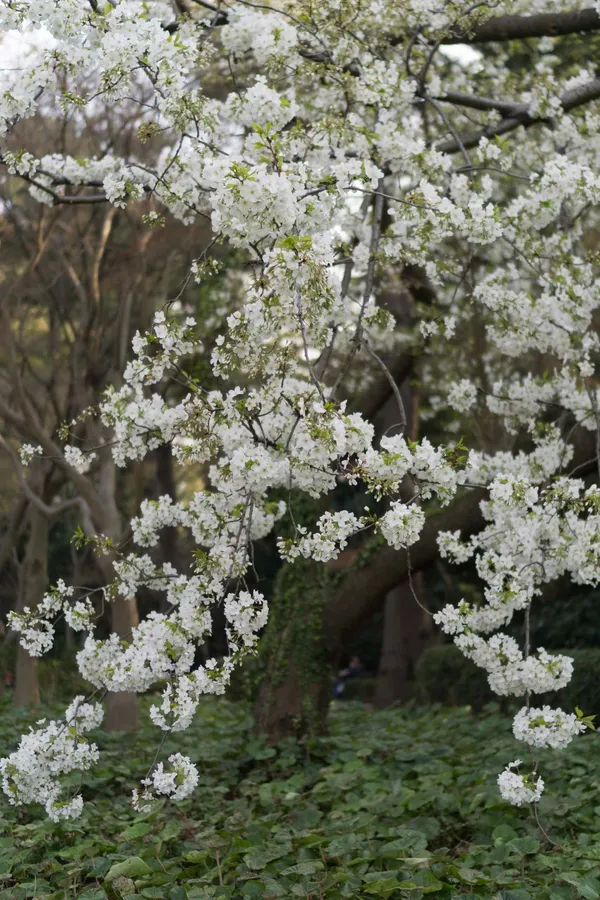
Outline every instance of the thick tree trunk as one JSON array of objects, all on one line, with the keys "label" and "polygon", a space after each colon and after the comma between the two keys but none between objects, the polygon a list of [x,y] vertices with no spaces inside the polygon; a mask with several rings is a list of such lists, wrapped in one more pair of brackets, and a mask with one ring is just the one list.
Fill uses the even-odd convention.
[{"label": "thick tree trunk", "polygon": [[331,680],[329,667],[324,663],[320,676],[315,678],[308,683],[298,676],[297,666],[293,665],[289,666],[282,680],[272,681],[267,677],[261,682],[254,708],[255,725],[258,732],[268,735],[269,743],[276,743],[286,736],[305,734],[316,735],[324,732],[327,713],[331,696]]},{"label": "thick tree trunk", "polygon": [[[48,519],[41,511],[32,505],[29,514],[29,531],[21,584],[21,589],[18,608],[29,607],[33,610],[42,599],[47,587]],[[40,700],[37,659],[31,656],[19,644],[17,648],[16,661],[14,702],[17,706],[38,705]]]},{"label": "thick tree trunk", "polygon": [[[414,679],[414,669],[417,661],[431,638],[432,633],[431,618],[414,597],[409,582],[406,581],[386,594],[384,610],[384,622],[382,646],[376,684],[374,701],[376,706],[383,707],[396,703],[405,702],[411,695],[411,685]],[[421,577],[420,573],[415,573],[412,579],[415,592],[419,597]]]},{"label": "thick tree trunk", "polygon": [[325,566],[309,560],[299,559],[294,563],[284,565],[277,576],[268,625],[259,649],[262,676],[254,709],[255,723],[258,731],[267,734],[270,742],[275,743],[287,735],[316,734],[323,732],[331,693],[331,659],[324,646],[322,624],[323,607],[327,597],[328,581]]}]

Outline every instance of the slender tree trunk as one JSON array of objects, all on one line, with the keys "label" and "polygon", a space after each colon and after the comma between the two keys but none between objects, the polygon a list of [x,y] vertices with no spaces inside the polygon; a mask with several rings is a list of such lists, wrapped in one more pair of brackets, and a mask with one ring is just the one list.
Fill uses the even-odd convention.
[{"label": "slender tree trunk", "polygon": [[[29,532],[25,557],[23,564],[19,608],[29,607],[33,610],[42,599],[47,587],[48,520],[42,512],[32,505],[29,514]],[[37,659],[31,656],[18,643],[16,660],[14,703],[18,706],[39,705],[40,699]]]},{"label": "slender tree trunk", "polygon": [[[158,496],[168,495],[176,502],[177,493],[171,447],[168,443],[158,447],[155,453],[156,459],[156,485]],[[174,525],[162,529],[159,539],[160,557],[163,563],[167,562],[177,567],[179,558],[178,547],[178,529]]]},{"label": "slender tree trunk", "polygon": [[[101,530],[117,544],[122,538],[122,528],[121,519],[116,500],[117,493],[116,466],[110,457],[105,463],[101,473],[99,491],[104,503],[105,515]],[[132,692],[108,692],[106,700],[106,714],[104,726],[107,731],[135,731],[138,725],[138,707],[136,694]],[[133,629],[139,622],[136,597],[127,598],[118,597],[110,603],[112,632],[129,641]],[[113,560],[110,555],[98,555],[98,562],[106,584],[110,583],[114,577]]]},{"label": "slender tree trunk", "polygon": [[[382,641],[374,698],[375,705],[380,708],[409,699],[415,664],[425,646],[424,637],[431,625],[423,619],[428,616],[419,605],[415,595],[422,591],[422,577],[416,572],[412,582],[405,580],[388,592],[385,599]],[[406,417],[405,435],[413,441],[418,438],[420,394],[419,388],[407,379],[400,387]],[[382,409],[379,417],[381,430],[387,434],[398,420],[398,411],[395,403],[391,400]],[[399,303],[400,310],[408,322],[412,321],[411,303],[405,295]],[[407,479],[400,490],[405,503],[412,497],[414,490],[412,483]]]},{"label": "slender tree trunk", "polygon": [[[384,609],[384,622],[382,646],[375,691],[375,706],[382,707],[405,701],[410,697],[416,662],[431,639],[432,632],[430,617],[418,603],[411,590],[409,581],[405,581],[387,594]],[[415,573],[412,578],[413,586],[418,598],[422,579],[420,573]]]},{"label": "slender tree trunk", "polygon": [[[105,726],[106,731],[133,731],[137,729],[138,723],[138,707],[136,694],[131,692],[110,692],[107,696]],[[111,617],[112,631],[122,637],[129,637],[133,627],[138,623],[137,603],[135,597],[126,599],[119,597],[111,604]]]}]

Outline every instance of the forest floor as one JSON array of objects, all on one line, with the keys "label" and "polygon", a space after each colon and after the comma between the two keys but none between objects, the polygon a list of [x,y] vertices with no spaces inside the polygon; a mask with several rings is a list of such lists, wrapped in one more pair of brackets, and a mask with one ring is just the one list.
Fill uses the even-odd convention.
[{"label": "forest floor", "polygon": [[[287,740],[274,749],[252,734],[252,721],[246,706],[206,697],[193,727],[163,748],[165,756],[177,749],[199,764],[200,782],[193,796],[177,806],[161,805],[147,815],[136,814],[129,804],[131,792],[152,761],[160,735],[154,727],[144,727],[137,735],[98,735],[102,760],[83,780],[84,812],[76,822],[61,826],[45,820],[43,810],[19,810],[0,800],[0,898],[115,900],[131,895],[168,900],[312,898],[319,900],[362,898],[484,898],[499,900],[600,900],[600,737],[594,733],[576,739],[566,752],[543,752],[540,765],[547,788],[538,810],[543,832],[529,809],[514,809],[502,801],[496,785],[497,774],[516,757],[527,758],[526,749],[512,738],[510,720],[490,708],[475,717],[468,709],[407,707],[375,712],[357,703],[341,702],[332,705],[328,736],[301,742]],[[15,748],[19,735],[40,716],[0,706],[2,755]]]}]

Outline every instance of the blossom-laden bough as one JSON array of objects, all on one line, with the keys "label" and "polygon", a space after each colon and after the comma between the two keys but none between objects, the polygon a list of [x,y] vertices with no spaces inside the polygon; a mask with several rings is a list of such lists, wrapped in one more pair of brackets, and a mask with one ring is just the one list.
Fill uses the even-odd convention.
[{"label": "blossom-laden bough", "polygon": [[[592,723],[580,713],[530,708],[529,695],[563,687],[571,677],[572,660],[530,648],[528,616],[544,585],[566,574],[577,584],[599,584],[600,492],[572,471],[573,435],[600,432],[596,370],[600,290],[587,237],[599,224],[600,82],[591,66],[569,67],[552,51],[557,35],[591,34],[600,29],[598,10],[567,3],[432,4],[426,0],[260,4],[240,0],[192,5],[119,0],[1,0],[0,28],[45,35],[38,51],[7,73],[0,101],[1,160],[9,174],[27,181],[32,196],[45,205],[148,203],[147,224],[160,228],[165,210],[185,223],[208,217],[216,240],[236,248],[246,259],[243,300],[228,316],[212,352],[211,367],[224,389],[208,391],[186,368],[186,359],[202,347],[203,323],[186,318],[176,303],[156,316],[151,332],[138,336],[121,387],[109,390],[98,407],[115,461],[121,466],[168,442],[181,465],[207,465],[210,483],[184,504],[167,497],[143,503],[131,526],[139,551],[126,554],[98,535],[95,548],[115,554],[115,581],[103,591],[107,602],[146,587],[165,592],[165,613],[151,613],[127,637],[96,638],[94,606],[61,583],[34,609],[10,616],[28,652],[38,655],[50,649],[58,615],[86,634],[78,668],[99,694],[166,686],[150,717],[165,733],[188,727],[202,692],[223,693],[233,669],[254,646],[268,615],[265,598],[245,581],[253,564],[252,543],[268,534],[287,510],[281,496],[294,490],[319,498],[341,482],[359,486],[385,507],[382,513],[328,512],[278,545],[283,559],[333,560],[362,530],[373,530],[401,554],[418,542],[431,504],[450,505],[458,491],[484,489],[483,527],[465,542],[457,531],[438,534],[439,553],[462,563],[473,555],[486,591],[483,604],[446,607],[436,618],[467,656],[487,670],[494,691],[527,699],[514,724],[515,736],[533,747],[561,748]],[[137,112],[141,140],[168,134],[168,152],[157,152],[153,165],[111,154],[88,160],[52,153],[40,158],[10,142],[18,121],[39,114],[49,96],[76,112],[105,101]],[[78,815],[82,798],[61,795],[61,775],[91,766],[98,752],[82,735],[99,722],[100,710],[77,699],[64,718],[24,737],[18,750],[0,763],[5,791],[14,804],[42,800],[52,818]],[[453,442],[408,441],[402,397],[386,359],[416,352],[438,380],[436,408],[452,410],[456,421],[486,409],[511,433],[529,435],[528,450],[460,453]],[[437,301],[420,307],[417,334],[407,334],[379,298],[380,273],[407,267],[424,272]],[[158,795],[182,799],[199,777],[191,761],[177,754],[154,763],[133,801],[142,810]],[[397,407],[397,433],[379,438],[369,419],[346,403],[375,371],[386,380]],[[198,548],[191,574],[155,564],[148,553],[164,527],[188,528]],[[544,785],[539,774],[520,775],[513,762],[498,780],[503,797],[518,805],[538,802]],[[196,651],[211,631],[211,607],[223,604],[230,655],[196,665]],[[534,66],[514,72],[508,65],[510,41],[524,37],[538,40]],[[474,369],[459,347],[476,319],[486,340]],[[80,472],[93,470],[95,449],[67,444],[63,461]],[[458,42],[478,47],[495,41],[496,52],[467,63],[446,50]],[[201,247],[189,277],[200,281],[219,264]],[[522,610],[527,624],[523,645],[500,631]],[[161,388],[171,379],[184,389],[173,403]],[[220,100],[208,88],[216,78],[231,86]],[[21,460],[32,460],[44,449],[25,444]],[[408,499],[399,493],[407,478],[413,485]]]}]

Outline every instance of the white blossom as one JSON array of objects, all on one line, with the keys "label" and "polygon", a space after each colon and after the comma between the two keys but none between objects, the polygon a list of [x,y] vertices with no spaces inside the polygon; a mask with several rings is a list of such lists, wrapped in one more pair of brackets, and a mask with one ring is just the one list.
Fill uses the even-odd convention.
[{"label": "white blossom", "polygon": [[[464,531],[442,529],[436,537],[440,556],[460,565],[472,558],[482,589],[470,603],[447,604],[433,618],[464,653],[486,672],[491,689],[503,697],[559,690],[571,679],[573,660],[518,641],[504,631],[517,614],[534,615],[546,585],[563,578],[595,588],[600,582],[600,492],[577,475],[573,436],[597,431],[600,283],[587,242],[597,225],[599,117],[591,107],[567,113],[560,98],[596,77],[591,64],[564,74],[551,52],[516,77],[503,58],[485,60],[484,75],[492,107],[509,97],[540,126],[503,134],[516,115],[451,106],[452,131],[441,113],[448,98],[479,94],[482,64],[461,65],[433,52],[418,79],[405,57],[412,35],[438,48],[450,34],[480,26],[491,13],[414,0],[376,0],[360,5],[324,0],[307,16],[294,9],[257,8],[232,0],[211,28],[209,11],[176,17],[171,3],[130,0],[90,6],[75,0],[26,0],[0,6],[0,30],[47,37],[20,66],[5,68],[0,103],[0,136],[19,134],[14,125],[43,111],[47,100],[73,105],[73,132],[86,138],[87,112],[101,122],[104,102],[125,113],[141,139],[160,133],[159,148],[135,149],[88,158],[51,151],[38,158],[26,147],[0,150],[9,178],[25,182],[34,200],[49,206],[91,197],[130,211],[151,200],[142,220],[152,227],[172,215],[185,225],[210,220],[215,241],[234,248],[240,264],[225,272],[215,314],[187,319],[183,296],[156,313],[150,330],[134,335],[132,357],[98,408],[104,453],[121,468],[168,444],[178,465],[201,467],[205,482],[176,496],[143,501],[130,523],[134,543],[114,561],[115,581],[103,587],[102,602],[160,591],[166,612],[148,614],[125,639],[96,637],[93,597],[60,581],[38,604],[8,617],[24,648],[37,657],[51,649],[59,617],[85,636],[77,658],[80,674],[99,690],[145,692],[161,685],[162,694],[149,713],[158,729],[176,732],[190,726],[202,693],[223,694],[235,665],[255,646],[269,614],[264,596],[243,586],[253,563],[253,548],[288,512],[293,536],[276,540],[280,556],[291,565],[299,556],[327,564],[373,529],[394,549],[404,553],[420,539],[426,522],[465,491],[480,490],[479,513]],[[17,751],[0,763],[4,789],[12,803],[42,801],[53,820],[78,816],[83,800],[61,792],[60,776],[92,766],[98,751],[80,735],[98,720],[97,708],[80,703],[65,718],[23,738]],[[532,745],[559,749],[584,727],[578,717],[545,707],[518,713],[514,735]],[[192,762],[177,754],[153,767],[134,795],[135,807],[145,810],[157,796],[187,797],[199,778]],[[422,437],[412,442],[403,428],[402,394],[392,389],[387,361],[417,355],[424,399]],[[374,424],[353,405],[356,396],[370,398],[376,373],[384,377],[398,411],[395,432],[377,436]],[[166,527],[185,530],[196,551],[190,566],[158,565],[152,555]],[[498,777],[501,795],[517,805],[538,801],[544,785],[539,775],[519,776],[514,763]],[[64,463],[92,485],[99,476],[94,428],[79,446],[63,446]],[[197,665],[198,649],[210,633],[216,604],[225,614],[229,654]],[[375,498],[362,515],[324,505],[339,483]],[[323,512],[309,525],[296,524],[291,496],[323,498]],[[204,247],[197,251],[188,278],[201,282],[221,268]],[[389,284],[410,295],[410,324],[386,309]],[[487,431],[504,441],[495,450],[488,436],[468,452],[457,439],[468,422],[470,434]],[[188,359],[202,352],[212,372],[206,381],[195,379]],[[434,301],[422,302],[411,289],[411,270],[420,272]],[[501,1],[493,16],[528,14],[527,4]],[[24,466],[44,451],[28,442],[19,451]],[[232,74],[227,91],[214,91],[215,71]],[[475,127],[484,136],[462,148],[453,133],[470,135]],[[380,235],[376,210],[386,197],[386,225]],[[425,125],[416,107],[427,100],[434,105]],[[449,436],[432,442],[439,421]],[[455,149],[473,163],[456,165]],[[96,550],[113,549],[98,535]]]},{"label": "white blossom", "polygon": [[585,731],[586,725],[574,714],[568,714],[559,709],[553,709],[548,706],[541,708],[530,708],[524,707],[516,714],[513,724],[513,732],[516,738],[536,747],[549,747],[553,749],[564,749],[576,735]]},{"label": "white blossom", "polygon": [[506,801],[515,806],[521,806],[539,802],[544,788],[544,782],[540,776],[519,774],[513,770],[522,764],[519,759],[508,765],[504,771],[497,778],[501,795]]}]

